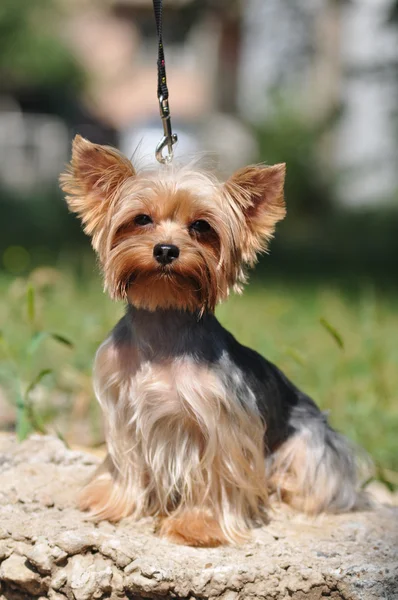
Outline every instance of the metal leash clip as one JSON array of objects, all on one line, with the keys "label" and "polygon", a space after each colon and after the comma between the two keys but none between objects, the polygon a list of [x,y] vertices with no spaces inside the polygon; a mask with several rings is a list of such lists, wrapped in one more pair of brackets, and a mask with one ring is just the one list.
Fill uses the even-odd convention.
[{"label": "metal leash clip", "polygon": [[[173,158],[173,146],[178,140],[178,135],[172,132],[170,114],[168,100],[160,96],[159,101],[160,114],[163,126],[164,135],[156,147],[156,159],[163,164],[167,164],[171,162]],[[163,157],[163,150],[167,145],[168,154]]]}]

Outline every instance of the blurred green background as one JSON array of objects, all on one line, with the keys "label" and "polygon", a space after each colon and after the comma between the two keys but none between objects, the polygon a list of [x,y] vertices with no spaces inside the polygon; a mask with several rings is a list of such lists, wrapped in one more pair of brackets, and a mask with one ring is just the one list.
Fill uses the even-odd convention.
[{"label": "blurred green background", "polygon": [[[210,152],[212,165],[223,176],[252,161],[287,162],[286,194],[288,215],[277,231],[270,255],[262,258],[243,296],[233,298],[217,310],[220,320],[241,340],[274,361],[330,414],[331,422],[371,454],[379,468],[378,476],[391,487],[397,484],[398,458],[398,177],[397,173],[398,139],[396,104],[398,88],[398,3],[391,0],[363,3],[351,1],[323,0],[310,7],[304,0],[250,0],[246,2],[171,0],[165,3],[164,32],[173,127],[179,133],[179,158]],[[71,140],[77,132],[96,142],[115,144],[141,164],[153,161],[154,148],[162,133],[156,98],[156,41],[151,2],[128,0],[101,1],[2,0],[0,14],[0,429],[16,429],[22,438],[32,430],[56,432],[71,444],[96,446],[103,442],[101,419],[91,388],[91,367],[95,350],[124,310],[104,295],[94,256],[75,218],[68,214],[56,181],[69,158]]]}]

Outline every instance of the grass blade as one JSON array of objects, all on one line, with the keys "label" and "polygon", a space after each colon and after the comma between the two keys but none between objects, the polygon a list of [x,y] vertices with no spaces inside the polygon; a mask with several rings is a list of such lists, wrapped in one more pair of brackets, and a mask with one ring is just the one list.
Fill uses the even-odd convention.
[{"label": "grass blade", "polygon": [[337,330],[337,329],[330,324],[324,317],[320,318],[320,322],[321,324],[324,328],[331,336],[335,341],[339,347],[339,348],[344,349],[344,341],[341,335]]},{"label": "grass blade", "polygon": [[74,344],[68,338],[61,334],[44,331],[40,331],[33,335],[27,348],[27,353],[32,356],[38,349],[41,344],[45,339],[49,337],[57,342],[66,346],[70,348],[74,348]]},{"label": "grass blade", "polygon": [[32,434],[33,428],[31,422],[30,422],[27,408],[27,404],[20,393],[18,393],[16,404],[17,409],[16,422],[16,432],[18,440],[22,441],[28,437],[31,432]]},{"label": "grass blade", "polygon": [[47,431],[41,418],[39,414],[37,414],[34,408],[32,403],[29,403],[27,407],[27,414],[32,431],[38,432],[44,435],[48,432]]},{"label": "grass blade", "polygon": [[392,493],[396,492],[397,486],[397,481],[393,482],[385,470],[378,464],[376,466],[376,477],[374,478],[380,482]]},{"label": "grass blade", "polygon": [[66,346],[70,347],[68,348],[73,348],[74,346],[73,342],[72,342],[67,338],[63,335],[55,333],[50,333],[51,338]]},{"label": "grass blade", "polygon": [[40,371],[37,376],[33,379],[27,388],[25,394],[25,399],[27,399],[29,395],[36,386],[40,383],[42,379],[53,372],[52,369],[47,368]]},{"label": "grass blade", "polygon": [[66,448],[70,449],[70,446],[62,433],[56,428],[55,431],[56,436],[65,444]]},{"label": "grass blade", "polygon": [[35,291],[32,285],[29,285],[27,289],[26,295],[27,309],[27,314],[28,320],[31,325],[33,325],[35,320]]}]

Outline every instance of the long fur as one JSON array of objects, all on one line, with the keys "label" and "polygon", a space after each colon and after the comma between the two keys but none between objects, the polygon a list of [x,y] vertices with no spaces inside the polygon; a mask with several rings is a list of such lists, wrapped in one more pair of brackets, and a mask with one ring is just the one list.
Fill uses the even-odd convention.
[{"label": "long fur", "polygon": [[[115,149],[96,145],[76,136],[71,164],[60,180],[69,206],[81,219],[99,257],[106,289],[112,298],[125,300],[129,306],[126,314],[97,352],[94,373],[95,392],[104,415],[109,456],[82,493],[81,506],[97,518],[116,520],[131,514],[136,519],[150,514],[159,518],[158,532],[176,542],[208,547],[247,539],[252,526],[265,520],[269,492],[306,513],[348,510],[359,504],[357,467],[353,452],[344,438],[332,429],[313,401],[299,390],[273,365],[253,351],[240,345],[218,322],[213,315],[216,304],[227,297],[231,289],[238,291],[246,280],[246,268],[254,264],[258,252],[266,250],[277,223],[285,214],[283,192],[285,165],[255,165],[239,170],[224,184],[210,175],[189,167],[137,173],[129,161]],[[177,260],[161,266],[154,255],[156,244],[174,244],[180,252]],[[194,225],[199,221],[207,224],[203,230]]]},{"label": "long fur", "polygon": [[147,515],[179,515],[181,511],[192,510],[198,507],[207,508],[219,524],[225,538],[230,541],[244,539],[252,520],[263,518],[262,509],[267,505],[267,490],[263,447],[264,427],[258,412],[249,413],[241,407],[231,402],[222,383],[211,370],[183,357],[162,365],[145,362],[140,365],[129,362],[127,371],[123,364],[125,357],[119,358],[120,351],[110,339],[100,349],[97,356],[95,385],[97,396],[106,417],[109,458],[107,463],[112,465],[112,483],[108,496],[100,485],[102,474],[84,493],[92,508],[100,518],[118,519],[130,513],[137,518]]}]

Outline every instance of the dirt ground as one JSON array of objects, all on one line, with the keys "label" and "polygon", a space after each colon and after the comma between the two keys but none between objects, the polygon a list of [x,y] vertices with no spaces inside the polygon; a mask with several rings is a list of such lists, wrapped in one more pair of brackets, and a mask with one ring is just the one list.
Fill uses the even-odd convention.
[{"label": "dirt ground", "polygon": [[270,525],[253,531],[253,539],[243,546],[212,549],[197,549],[178,546],[155,536],[153,519],[148,519],[135,523],[129,517],[117,525],[104,522],[96,525],[75,508],[76,494],[97,464],[98,458],[83,452],[68,450],[60,440],[50,437],[35,436],[19,445],[11,433],[0,435],[0,600],[26,600],[31,599],[69,600],[162,598],[244,600],[256,599],[269,600],[295,600],[329,598],[336,600],[398,600],[398,508],[381,506],[375,511],[309,519],[286,511],[276,511],[270,514]]}]

